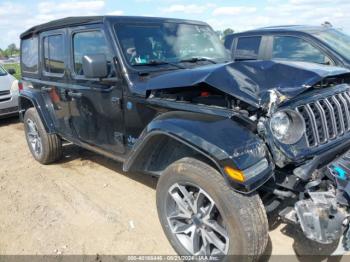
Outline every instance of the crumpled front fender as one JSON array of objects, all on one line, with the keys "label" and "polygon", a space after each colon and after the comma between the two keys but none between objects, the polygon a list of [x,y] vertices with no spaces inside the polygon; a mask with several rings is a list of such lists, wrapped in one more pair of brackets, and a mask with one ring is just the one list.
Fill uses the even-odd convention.
[{"label": "crumpled front fender", "polygon": [[[269,154],[263,141],[256,135],[242,125],[229,118],[219,116],[188,112],[177,111],[175,112],[168,112],[161,115],[154,119],[145,129],[132,150],[124,166],[124,170],[129,170],[137,156],[147,144],[151,137],[161,134],[169,136],[185,144],[213,161],[222,174],[227,177],[223,169],[227,166],[244,171],[265,158],[270,160]],[[240,184],[229,179],[231,184],[238,190],[248,192],[254,190],[269,178],[272,175],[273,165],[271,162],[268,168],[256,176],[245,182]]]}]

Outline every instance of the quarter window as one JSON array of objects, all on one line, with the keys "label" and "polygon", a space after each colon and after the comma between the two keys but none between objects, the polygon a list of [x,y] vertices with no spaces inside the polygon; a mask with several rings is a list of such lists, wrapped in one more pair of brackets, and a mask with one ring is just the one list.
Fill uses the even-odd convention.
[{"label": "quarter window", "polygon": [[21,54],[22,68],[23,72],[25,72],[34,73],[38,71],[38,38],[36,37],[32,37],[34,38],[23,39],[21,45]]},{"label": "quarter window", "polygon": [[91,31],[75,33],[73,37],[74,63],[74,70],[77,75],[82,75],[84,74],[82,66],[82,59],[84,55],[99,54],[105,54],[108,62],[108,65],[111,66],[112,56],[107,45],[105,38],[102,32],[97,30],[95,31]]},{"label": "quarter window", "polygon": [[254,60],[258,59],[259,51],[260,46],[262,37],[260,36],[254,36],[252,37],[242,37],[238,39],[237,45],[235,53],[235,59],[238,60]]},{"label": "quarter window", "polygon": [[44,68],[46,72],[58,74],[63,74],[65,66],[64,65],[64,42],[63,35],[54,35],[50,36],[44,37]]},{"label": "quarter window", "polygon": [[274,38],[272,57],[274,59],[281,59],[297,61],[301,61],[317,63],[323,64],[329,62],[329,60],[320,50],[316,48],[312,45],[304,40],[300,38],[288,36],[278,36]]}]

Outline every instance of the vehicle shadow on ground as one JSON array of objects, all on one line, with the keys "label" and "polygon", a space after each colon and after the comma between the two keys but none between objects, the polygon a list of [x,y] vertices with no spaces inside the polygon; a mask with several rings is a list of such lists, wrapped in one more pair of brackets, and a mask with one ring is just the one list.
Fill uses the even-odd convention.
[{"label": "vehicle shadow on ground", "polygon": [[[321,245],[307,239],[300,230],[297,230],[296,226],[286,225],[282,227],[281,232],[294,240],[293,247],[296,256],[286,255],[276,256],[272,256],[273,244],[270,238],[268,242],[267,247],[263,256],[260,260],[261,262],[274,261],[280,261],[280,259],[286,259],[286,261],[299,261],[303,262],[312,261],[339,261],[342,257],[330,257],[329,255],[336,249],[336,245]],[[57,164],[62,164],[69,165],[70,162],[74,160],[89,161],[103,166],[117,173],[116,175],[123,175],[137,182],[147,186],[153,189],[156,189],[157,182],[157,178],[147,175],[135,172],[127,173],[123,172],[121,163],[71,144],[66,144],[64,147],[64,157]],[[283,223],[280,219],[277,212],[269,216],[269,231],[275,230]]]},{"label": "vehicle shadow on ground", "polygon": [[56,164],[68,164],[72,161],[78,159],[83,160],[81,161],[87,160],[100,165],[113,171],[121,175],[126,176],[131,179],[142,184],[147,186],[153,189],[156,189],[157,182],[157,178],[151,176],[136,172],[124,172],[122,168],[122,163],[90,151],[84,149],[72,144],[65,144],[63,149],[63,153],[64,157]]},{"label": "vehicle shadow on ground", "polygon": [[0,128],[5,126],[9,126],[10,125],[19,123],[20,121],[18,116],[12,116],[14,117],[0,118]]}]

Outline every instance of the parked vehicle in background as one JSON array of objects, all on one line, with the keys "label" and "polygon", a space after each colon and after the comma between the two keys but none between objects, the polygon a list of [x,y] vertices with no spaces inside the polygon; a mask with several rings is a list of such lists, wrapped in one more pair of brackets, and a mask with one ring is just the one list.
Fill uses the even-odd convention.
[{"label": "parked vehicle in background", "polygon": [[0,118],[10,116],[17,114],[18,114],[18,82],[15,77],[12,76],[17,72],[13,69],[8,69],[8,71],[6,71],[0,64]]},{"label": "parked vehicle in background", "polygon": [[350,68],[350,36],[347,35],[340,31],[328,26],[278,26],[274,27],[268,27],[225,36],[225,47],[230,50],[235,61],[250,60],[277,60],[300,61],[310,62],[328,65],[332,65]]},{"label": "parked vehicle in background", "polygon": [[[163,18],[109,16],[105,17],[82,17],[68,18],[33,27],[21,35],[21,62],[23,89],[20,94],[20,116],[24,123],[26,139],[33,157],[42,164],[56,162],[62,156],[62,140],[67,141],[122,162],[124,171],[136,171],[160,177],[157,187],[157,210],[164,231],[175,250],[181,255],[211,255],[227,261],[234,259],[241,261],[254,260],[264,252],[268,239],[267,213],[280,209],[280,215],[286,221],[301,229],[309,239],[324,244],[334,243],[343,237],[344,249],[350,247],[349,219],[350,173],[349,151],[350,147],[350,71],[343,68],[299,62],[253,61],[229,62],[230,56],[210,26],[202,22]],[[248,256],[228,258],[227,254]]]}]

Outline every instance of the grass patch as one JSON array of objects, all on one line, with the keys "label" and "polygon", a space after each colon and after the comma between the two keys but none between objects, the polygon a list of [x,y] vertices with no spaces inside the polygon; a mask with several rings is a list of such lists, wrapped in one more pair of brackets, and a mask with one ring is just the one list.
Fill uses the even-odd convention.
[{"label": "grass patch", "polygon": [[11,68],[16,70],[16,74],[13,76],[17,79],[20,79],[21,78],[21,74],[20,65],[19,63],[16,63],[12,64],[4,64],[3,67],[7,70]]}]

